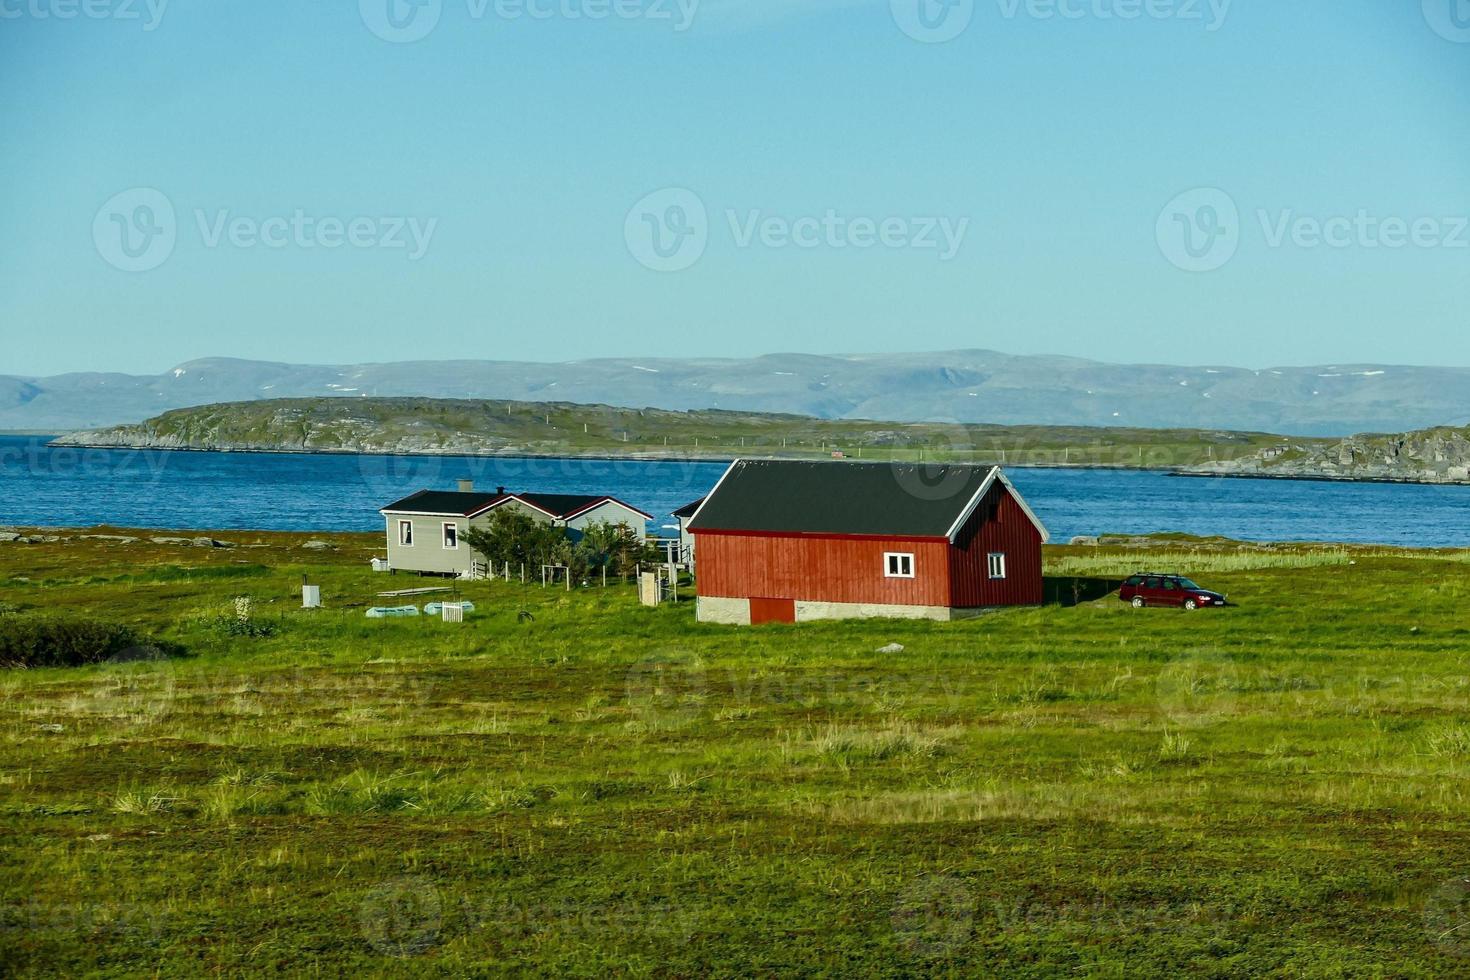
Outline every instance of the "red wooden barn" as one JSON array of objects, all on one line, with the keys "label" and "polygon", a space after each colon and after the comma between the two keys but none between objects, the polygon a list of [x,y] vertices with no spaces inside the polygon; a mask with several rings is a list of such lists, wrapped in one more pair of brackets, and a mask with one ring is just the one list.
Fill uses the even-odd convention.
[{"label": "red wooden barn", "polygon": [[999,467],[948,465],[736,460],[689,522],[699,558],[697,581],[699,621],[748,624],[856,617],[894,617],[951,620],[995,607],[1040,604],[1043,595],[1042,548],[1048,533]]}]

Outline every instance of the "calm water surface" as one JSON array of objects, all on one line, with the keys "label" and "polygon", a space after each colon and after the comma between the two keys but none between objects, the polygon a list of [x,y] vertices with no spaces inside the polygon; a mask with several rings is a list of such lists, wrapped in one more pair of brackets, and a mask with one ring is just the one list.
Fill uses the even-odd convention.
[{"label": "calm water surface", "polygon": [[[383,524],[376,510],[390,501],[424,487],[451,488],[458,477],[474,478],[477,488],[611,494],[656,515],[653,528],[670,522],[669,511],[708,492],[725,468],[724,463],[615,460],[294,455],[51,449],[45,437],[0,436],[0,524],[61,526],[112,525],[149,528],[319,530],[378,530]],[[1436,547],[1470,546],[1470,488],[1245,480],[1181,479],[1159,473],[1092,470],[1013,469],[1010,476],[1058,541],[1089,534],[1176,531],[1262,541],[1332,541]]]}]

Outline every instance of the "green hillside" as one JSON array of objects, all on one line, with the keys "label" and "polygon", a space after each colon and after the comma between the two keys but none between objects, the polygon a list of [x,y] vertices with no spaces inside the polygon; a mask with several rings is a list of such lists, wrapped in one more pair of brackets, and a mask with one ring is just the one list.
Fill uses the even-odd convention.
[{"label": "green hillside", "polygon": [[71,434],[61,444],[173,449],[458,454],[622,455],[726,458],[739,455],[830,457],[834,452],[861,459],[940,460],[1010,464],[1170,468],[1253,455],[1283,441],[1276,435],[1210,430],[977,425],[818,419],[806,416],[709,410],[688,412],[563,403],[408,398],[348,399],[338,397],[237,402],[171,411],[143,423]]}]

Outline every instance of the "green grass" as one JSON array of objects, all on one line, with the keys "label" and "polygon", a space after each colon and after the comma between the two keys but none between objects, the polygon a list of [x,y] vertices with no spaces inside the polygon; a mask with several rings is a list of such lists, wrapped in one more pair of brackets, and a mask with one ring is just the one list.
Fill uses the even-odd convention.
[{"label": "green grass", "polygon": [[[694,624],[690,604],[642,609],[629,586],[567,592],[489,582],[461,588],[479,607],[467,624],[364,619],[378,589],[420,584],[366,571],[375,538],[335,535],[336,553],[302,552],[297,535],[238,535],[235,553],[79,542],[0,547],[0,583],[20,616],[63,601],[71,613],[122,622],[188,648],[182,660],[0,674],[0,964],[16,975],[311,973],[385,975],[766,975],[1445,976],[1470,969],[1470,622],[1470,569],[1453,555],[1280,547],[1267,555],[1301,560],[1204,567],[1235,552],[1198,547],[1051,549],[1048,572],[1062,576],[1165,563],[1231,595],[1238,607],[1206,613],[1130,609],[1112,598],[1004,612],[957,624],[862,622],[736,629]],[[270,637],[229,637],[207,624],[242,594],[280,629]],[[327,610],[299,610],[301,575],[322,585]]]}]

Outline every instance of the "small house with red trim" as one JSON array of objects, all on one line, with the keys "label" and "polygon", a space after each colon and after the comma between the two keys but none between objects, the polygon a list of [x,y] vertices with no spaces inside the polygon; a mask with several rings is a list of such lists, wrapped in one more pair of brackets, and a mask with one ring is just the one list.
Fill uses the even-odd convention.
[{"label": "small house with red trim", "polygon": [[466,528],[488,526],[492,513],[501,508],[519,509],[539,520],[577,532],[593,523],[628,524],[640,540],[645,540],[651,515],[611,496],[549,493],[509,493],[501,486],[492,493],[474,491],[471,481],[461,480],[457,491],[424,490],[385,506],[380,512],[387,521],[388,570],[440,574],[467,574],[478,555],[459,539]]},{"label": "small house with red trim", "polygon": [[959,619],[996,607],[1041,604],[1043,594],[1042,549],[1049,533],[999,467],[739,459],[731,465],[688,523],[699,555],[696,583],[698,620],[739,625],[859,617]]}]

